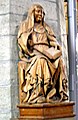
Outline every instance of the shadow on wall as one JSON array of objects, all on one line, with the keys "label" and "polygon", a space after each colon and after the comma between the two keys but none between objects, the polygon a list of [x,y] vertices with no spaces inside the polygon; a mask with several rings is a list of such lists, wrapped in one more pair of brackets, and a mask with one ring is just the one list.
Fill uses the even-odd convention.
[{"label": "shadow on wall", "polygon": [[[19,103],[19,85],[18,70],[18,65],[17,67],[19,59],[19,54],[18,56],[19,50],[17,40],[17,36],[20,24],[19,23],[17,24],[18,23],[14,23],[18,25],[14,26],[16,27],[14,28],[13,25],[11,29],[14,29],[15,29],[15,30],[14,35],[10,35],[11,43],[11,56],[10,54],[11,58],[10,62],[11,66],[10,64],[11,69],[10,72],[11,88],[11,115],[12,113],[11,117],[13,118],[17,118],[19,116],[19,112],[17,108],[17,106]],[[27,15],[27,14],[26,12],[23,16],[22,21],[24,21],[26,19]],[[22,16],[19,16],[19,20],[20,18]]]}]

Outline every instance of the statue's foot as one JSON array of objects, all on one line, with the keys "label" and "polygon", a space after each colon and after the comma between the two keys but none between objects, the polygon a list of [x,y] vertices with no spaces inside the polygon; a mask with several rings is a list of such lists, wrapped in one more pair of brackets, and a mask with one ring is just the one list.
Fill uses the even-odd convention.
[{"label": "statue's foot", "polygon": [[29,92],[28,90],[26,97],[23,101],[23,103],[26,103],[28,100],[29,96]]},{"label": "statue's foot", "polygon": [[38,99],[40,98],[36,98],[32,100],[30,100],[26,103],[31,104],[36,104]]},{"label": "statue's foot", "polygon": [[28,104],[29,103],[32,101],[36,101],[37,97],[38,99],[38,94],[36,94],[33,92],[28,100]]},{"label": "statue's foot", "polygon": [[50,97],[51,99],[56,93],[56,89],[54,88],[48,93],[47,98],[47,102],[50,101],[51,101]]},{"label": "statue's foot", "polygon": [[45,97],[42,96],[41,95],[37,101],[37,103],[45,103],[46,101]]},{"label": "statue's foot", "polygon": [[47,103],[56,103],[51,99],[47,99]]},{"label": "statue's foot", "polygon": [[38,97],[34,99],[27,102],[29,104],[39,104],[47,102],[46,101],[45,97],[41,96],[38,96]]}]

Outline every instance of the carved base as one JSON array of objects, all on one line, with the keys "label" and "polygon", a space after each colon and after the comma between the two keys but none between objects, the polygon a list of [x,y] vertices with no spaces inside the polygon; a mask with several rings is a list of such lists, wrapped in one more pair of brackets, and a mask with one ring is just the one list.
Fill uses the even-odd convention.
[{"label": "carved base", "polygon": [[48,119],[46,120],[50,119],[54,118],[52,119],[59,118],[65,118],[74,117],[75,115],[73,111],[73,109],[74,103],[72,102],[63,102],[61,103],[50,104],[48,103],[39,104],[29,105],[30,104],[22,105],[23,104],[16,106],[19,108],[20,114],[20,119],[19,117],[20,120],[37,119],[41,120],[44,119],[42,120]]}]

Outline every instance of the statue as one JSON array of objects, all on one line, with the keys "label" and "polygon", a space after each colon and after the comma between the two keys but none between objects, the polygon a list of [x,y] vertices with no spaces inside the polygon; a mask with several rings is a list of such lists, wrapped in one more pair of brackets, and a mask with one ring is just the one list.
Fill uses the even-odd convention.
[{"label": "statue", "polygon": [[20,95],[20,102],[24,104],[29,103],[27,104],[42,103],[48,103],[59,102],[68,100],[68,96],[67,91],[68,93],[67,86],[67,80],[65,72],[65,69],[62,56],[62,51],[61,47],[57,41],[53,31],[45,22],[44,19],[45,14],[42,6],[38,4],[33,4],[28,13],[27,19],[21,23],[20,28],[18,34],[18,43],[20,51],[19,52],[19,56],[21,61],[19,61],[18,66],[19,75]]}]

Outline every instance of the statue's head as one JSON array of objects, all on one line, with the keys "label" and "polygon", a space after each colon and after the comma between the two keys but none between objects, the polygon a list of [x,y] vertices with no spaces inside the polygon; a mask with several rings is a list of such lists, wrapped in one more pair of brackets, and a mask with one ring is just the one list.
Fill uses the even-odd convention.
[{"label": "statue's head", "polygon": [[35,4],[34,14],[34,18],[35,22],[39,22],[38,23],[44,20],[44,16],[45,14],[43,9],[42,6],[37,4],[36,6]]},{"label": "statue's head", "polygon": [[32,5],[28,12],[28,19],[30,19],[30,23],[31,21],[33,25],[35,22],[39,22],[38,23],[42,21],[43,23],[44,19],[44,15],[45,15],[43,8],[40,4],[35,4],[33,5]]}]

